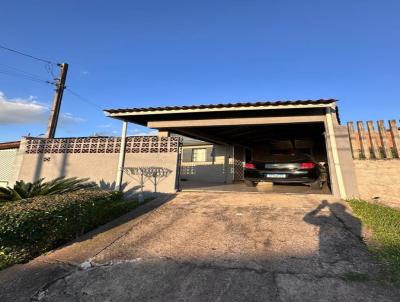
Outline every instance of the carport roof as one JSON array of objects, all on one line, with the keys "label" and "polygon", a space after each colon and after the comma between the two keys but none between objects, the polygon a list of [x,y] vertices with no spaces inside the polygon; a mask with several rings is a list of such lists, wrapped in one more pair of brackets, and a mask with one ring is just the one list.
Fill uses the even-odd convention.
[{"label": "carport roof", "polygon": [[169,111],[179,112],[196,111],[204,111],[216,109],[221,111],[239,109],[266,109],[269,107],[283,107],[281,108],[290,107],[326,107],[336,102],[336,99],[320,99],[316,100],[309,100],[265,101],[249,102],[227,103],[212,104],[200,105],[178,106],[153,107],[131,108],[107,109],[103,111],[107,112],[111,116],[117,116],[129,114],[154,114],[158,112],[166,113]]},{"label": "carport roof", "polygon": [[[326,120],[326,108],[330,108],[337,114],[336,99],[319,99],[317,100],[269,101],[211,104],[207,105],[175,106],[117,109],[105,110],[109,117],[167,132],[178,134],[192,138],[220,144],[231,144],[235,135],[235,144],[238,144],[239,140],[235,133],[259,132],[263,138],[267,138],[265,132],[269,135],[279,128],[267,128],[273,125],[291,124],[290,132],[308,125],[313,129]],[[241,144],[245,145],[248,139],[240,139]]]}]

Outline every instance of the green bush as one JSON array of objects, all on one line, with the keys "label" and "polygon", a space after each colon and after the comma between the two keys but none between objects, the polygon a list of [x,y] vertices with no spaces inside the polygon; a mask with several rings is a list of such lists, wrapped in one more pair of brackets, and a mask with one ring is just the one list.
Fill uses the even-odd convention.
[{"label": "green bush", "polygon": [[81,190],[59,195],[40,196],[24,200],[6,203],[0,209],[0,268],[13,263],[27,261],[72,239],[127,212],[138,205],[138,201],[123,201],[121,193],[102,190]]},{"label": "green bush", "polygon": [[94,182],[87,182],[88,178],[80,179],[76,177],[67,178],[63,177],[59,177],[47,182],[44,182],[44,177],[34,182],[25,182],[22,180],[16,182],[12,188],[10,187],[4,188],[0,187],[0,202],[13,201],[30,198],[35,196],[50,195],[61,194],[69,192],[77,191],[83,189],[99,188]]}]

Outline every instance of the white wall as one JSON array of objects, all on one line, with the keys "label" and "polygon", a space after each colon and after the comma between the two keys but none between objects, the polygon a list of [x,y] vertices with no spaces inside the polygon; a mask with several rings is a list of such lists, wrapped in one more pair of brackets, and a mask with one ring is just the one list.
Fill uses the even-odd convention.
[{"label": "white wall", "polygon": [[14,165],[18,149],[6,149],[4,150],[0,150],[0,187],[5,187],[12,184],[9,183],[13,173]]},{"label": "white wall", "polygon": [[[215,156],[213,161],[197,162],[187,162],[183,161],[181,162],[180,177],[181,179],[185,179],[189,181],[204,182],[231,183],[233,179],[233,163],[232,154],[232,146],[214,145],[215,151]],[[182,149],[205,148],[209,147],[213,147],[213,145],[200,145],[198,146],[183,146]]]},{"label": "white wall", "polygon": [[[28,181],[44,177],[47,181],[61,176],[87,178],[99,184],[103,183],[105,188],[114,188],[117,172],[118,154],[47,154],[43,157],[39,154],[25,154],[18,179],[22,179]],[[126,154],[125,167],[160,167],[169,169],[171,171],[167,177],[161,180],[156,191],[168,193],[175,192],[175,186],[177,157],[177,153],[139,153],[137,154]],[[138,176],[129,176],[124,173],[123,179],[123,183],[126,183],[125,192],[140,185],[140,180]],[[154,188],[153,179],[145,178],[144,191],[154,192]],[[43,161],[45,156],[47,161]]]},{"label": "white wall", "polygon": [[[15,176],[16,180],[32,181],[41,178],[48,180],[63,176],[68,177],[88,178],[106,188],[113,189],[116,181],[119,151],[119,141],[114,138],[89,138],[87,142],[79,142],[78,139],[58,139],[48,140],[50,147],[44,147],[45,153],[38,153],[37,147],[28,148],[26,141],[22,140],[16,163],[19,172]],[[135,137],[127,142],[127,152],[125,156],[125,168],[143,167],[162,168],[169,170],[167,175],[156,179],[157,189],[154,184],[154,177],[144,177],[144,191],[153,192],[155,191],[169,193],[176,191],[176,174],[178,158],[178,149],[176,141],[172,138],[142,137]],[[123,181],[125,185],[124,191],[139,191],[140,177],[136,175],[131,176],[124,172]],[[59,141],[64,141],[60,146]]]}]

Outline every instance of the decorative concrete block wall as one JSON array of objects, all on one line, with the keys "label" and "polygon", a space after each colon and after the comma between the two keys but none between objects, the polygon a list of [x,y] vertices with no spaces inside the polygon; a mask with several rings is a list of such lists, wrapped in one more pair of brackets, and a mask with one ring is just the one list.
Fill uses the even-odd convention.
[{"label": "decorative concrete block wall", "polygon": [[[15,179],[22,179],[28,181],[44,178],[49,180],[60,176],[86,178],[99,184],[104,188],[114,189],[121,143],[121,138],[82,138],[48,139],[29,138],[22,141],[19,153],[19,172]],[[147,174],[144,178],[144,190],[150,192],[174,192],[176,188],[176,174],[180,145],[180,139],[176,137],[140,136],[136,137],[127,137],[125,163],[125,168],[151,168],[155,171],[164,170],[163,175],[156,178]],[[141,176],[133,174],[123,173],[124,191],[134,192],[140,190]]]}]

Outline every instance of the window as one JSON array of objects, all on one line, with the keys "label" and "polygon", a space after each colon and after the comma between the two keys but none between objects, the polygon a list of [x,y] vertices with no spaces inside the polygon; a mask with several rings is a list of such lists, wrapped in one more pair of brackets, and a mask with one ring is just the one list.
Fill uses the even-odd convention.
[{"label": "window", "polygon": [[206,160],[206,148],[194,148],[192,152],[192,161],[195,162],[205,162]]}]

